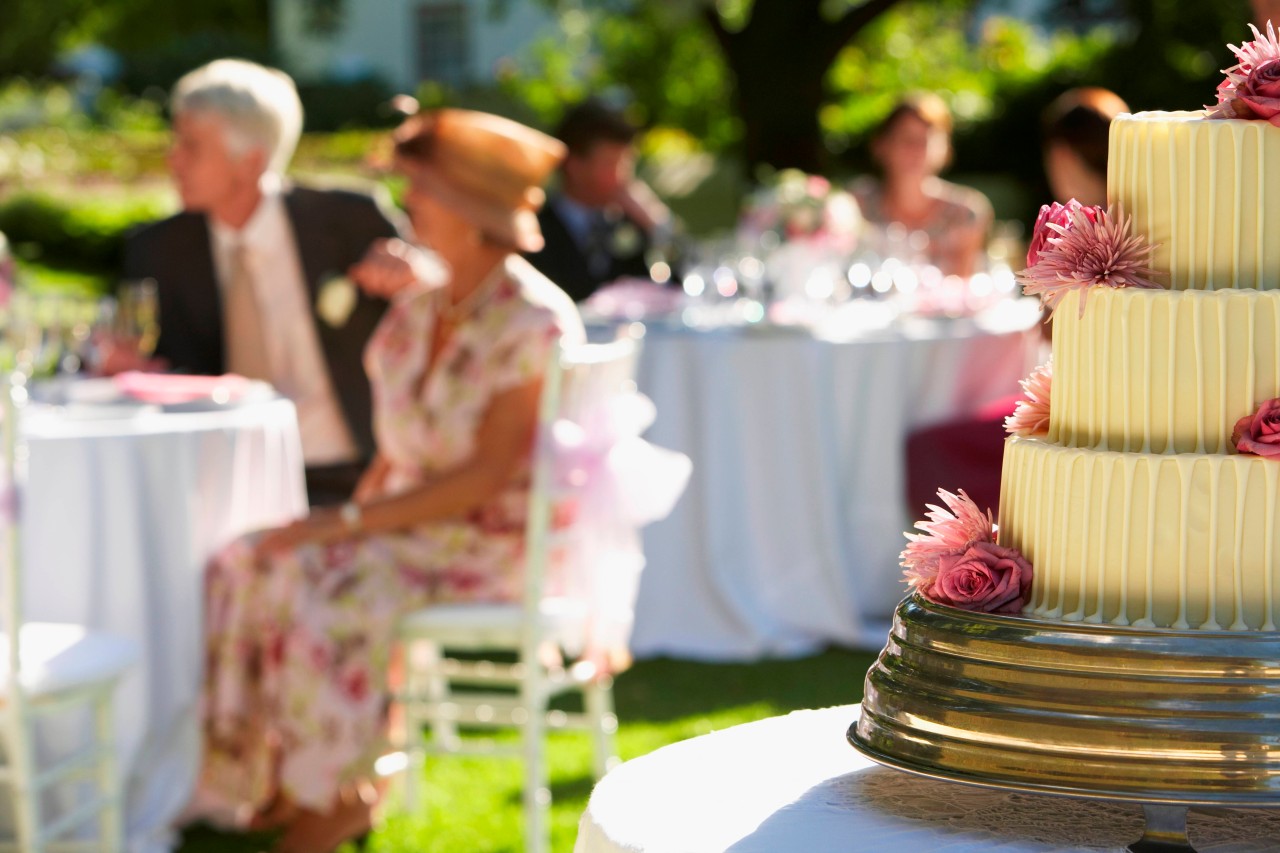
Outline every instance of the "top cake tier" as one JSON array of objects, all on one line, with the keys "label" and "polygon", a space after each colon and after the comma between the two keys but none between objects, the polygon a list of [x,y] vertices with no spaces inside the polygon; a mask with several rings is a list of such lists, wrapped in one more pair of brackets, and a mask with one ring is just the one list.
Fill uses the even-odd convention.
[{"label": "top cake tier", "polygon": [[1280,193],[1266,190],[1280,182],[1280,129],[1265,121],[1205,120],[1203,112],[1146,112],[1119,116],[1111,122],[1108,174],[1108,200],[1133,218],[1134,230],[1158,246],[1152,253],[1153,280],[1174,290],[1280,289]]}]

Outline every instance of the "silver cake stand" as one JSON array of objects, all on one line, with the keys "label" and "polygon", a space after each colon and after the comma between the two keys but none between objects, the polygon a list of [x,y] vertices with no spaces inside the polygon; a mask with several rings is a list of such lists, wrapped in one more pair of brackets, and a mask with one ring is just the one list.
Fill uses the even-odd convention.
[{"label": "silver cake stand", "polygon": [[1128,848],[1137,853],[1193,851],[1185,830],[1188,807],[1280,807],[1280,633],[1179,631],[1055,622],[973,613],[933,604],[913,595],[899,604],[887,645],[867,675],[860,717],[847,734],[852,745],[875,762],[929,777],[1010,790],[1142,803],[1148,821],[1145,835]]}]

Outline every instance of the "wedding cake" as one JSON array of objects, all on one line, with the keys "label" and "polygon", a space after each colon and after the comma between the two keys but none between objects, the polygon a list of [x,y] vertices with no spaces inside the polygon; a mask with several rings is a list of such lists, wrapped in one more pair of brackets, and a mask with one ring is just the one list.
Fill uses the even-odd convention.
[{"label": "wedding cake", "polygon": [[1004,458],[998,532],[982,529],[981,517],[962,495],[943,494],[948,511],[937,507],[903,554],[908,576],[922,595],[944,604],[1065,621],[1186,630],[1275,631],[1280,620],[1280,457],[1280,376],[1280,173],[1280,43],[1269,24],[1265,36],[1234,50],[1240,60],[1219,89],[1219,105],[1200,112],[1149,112],[1120,116],[1111,123],[1107,210],[1075,204],[1046,206],[1037,225],[1022,282],[1053,309],[1053,360],[1024,384],[1029,395],[1011,420]]}]

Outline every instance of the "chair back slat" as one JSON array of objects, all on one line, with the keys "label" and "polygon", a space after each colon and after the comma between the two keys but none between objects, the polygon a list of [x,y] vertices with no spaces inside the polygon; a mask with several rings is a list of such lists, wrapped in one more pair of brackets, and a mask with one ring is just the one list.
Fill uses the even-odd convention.
[{"label": "chair back slat", "polygon": [[3,552],[0,556],[0,593],[3,597],[3,624],[0,635],[6,637],[11,701],[20,708],[24,700],[18,676],[20,669],[20,642],[23,593],[21,580],[22,550],[20,523],[21,493],[26,471],[26,454],[21,435],[20,417],[27,398],[27,388],[24,375],[14,372],[5,372],[0,381],[0,439],[3,443],[3,470],[0,474],[0,528],[3,538]]},{"label": "chair back slat", "polygon": [[612,342],[584,344],[556,349],[548,368],[542,391],[537,442],[534,456],[526,537],[524,604],[525,654],[533,654],[541,641],[539,612],[546,585],[549,560],[551,524],[557,490],[555,482],[555,445],[552,434],[555,423],[562,418],[579,424],[594,409],[616,395],[633,392],[640,348],[639,341],[629,337],[621,337]]}]

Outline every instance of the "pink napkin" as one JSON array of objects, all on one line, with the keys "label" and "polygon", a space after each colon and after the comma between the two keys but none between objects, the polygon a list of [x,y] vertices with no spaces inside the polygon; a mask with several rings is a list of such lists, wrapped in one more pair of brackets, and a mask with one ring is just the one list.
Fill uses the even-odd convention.
[{"label": "pink napkin", "polygon": [[680,289],[662,285],[647,279],[635,278],[622,278],[599,289],[586,300],[586,306],[602,316],[619,319],[636,319],[673,313],[680,308],[684,294]]},{"label": "pink napkin", "polygon": [[128,371],[115,376],[114,381],[120,392],[129,397],[144,402],[162,405],[182,403],[198,400],[214,400],[225,402],[240,399],[252,385],[252,380],[242,376],[231,374],[216,376],[147,373],[139,371]]}]

